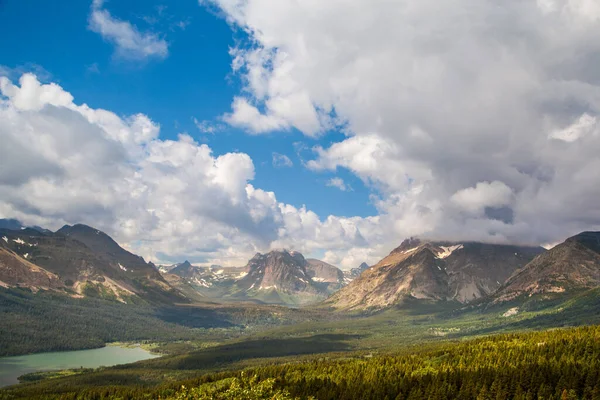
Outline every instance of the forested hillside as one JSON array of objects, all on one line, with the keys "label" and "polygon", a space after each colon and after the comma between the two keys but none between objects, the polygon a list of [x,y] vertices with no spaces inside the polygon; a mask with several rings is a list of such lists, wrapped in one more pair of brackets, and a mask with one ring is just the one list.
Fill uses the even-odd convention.
[{"label": "forested hillside", "polygon": [[278,365],[267,365],[246,370],[204,375],[196,379],[165,384],[156,388],[145,387],[144,382],[133,378],[134,370],[118,379],[108,370],[95,377],[94,385],[84,390],[70,385],[70,378],[62,378],[53,385],[54,394],[49,394],[44,384],[19,387],[0,393],[0,399],[32,398],[63,399],[155,398],[170,399],[333,399],[353,400],[368,399],[556,399],[600,399],[600,326],[529,333],[500,335],[460,342],[448,342],[408,348],[394,354],[375,356],[364,353],[343,360],[324,357]]},{"label": "forested hillside", "polygon": [[[352,361],[333,361],[319,360],[308,363],[258,368],[238,375],[232,379],[181,390],[173,399],[270,398],[276,392],[284,398],[351,399],[478,399],[600,399],[600,327],[594,327],[526,334],[502,335],[455,344],[445,344],[436,349],[411,354],[357,359]],[[238,386],[258,392],[265,392],[265,396],[231,397],[227,393],[240,393]]]},{"label": "forested hillside", "polygon": [[150,341],[163,343],[183,340],[212,341],[215,337],[222,341],[240,334],[242,327],[259,329],[290,324],[316,317],[314,313],[278,307],[270,308],[266,306],[249,305],[213,306],[206,304],[197,307],[161,306],[143,304],[127,304],[94,298],[75,299],[52,292],[34,294],[25,289],[0,289],[0,356],[7,356],[52,351],[74,350],[101,347],[110,342],[127,342]]}]

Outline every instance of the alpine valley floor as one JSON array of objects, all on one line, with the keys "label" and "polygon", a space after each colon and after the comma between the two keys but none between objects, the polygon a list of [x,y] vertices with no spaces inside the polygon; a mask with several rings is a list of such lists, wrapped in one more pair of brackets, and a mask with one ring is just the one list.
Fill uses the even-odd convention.
[{"label": "alpine valley floor", "polygon": [[[329,311],[316,308],[301,310],[287,309],[296,319],[288,325],[274,327],[266,322],[244,329],[237,326],[208,328],[188,328],[190,336],[177,338],[169,337],[145,343],[167,354],[163,357],[122,366],[26,376],[22,384],[0,390],[0,399],[34,398],[43,399],[175,398],[258,399],[316,398],[321,399],[402,398],[503,398],[598,399],[598,363],[600,352],[600,332],[597,327],[556,329],[580,325],[600,324],[600,288],[568,295],[562,293],[534,296],[493,306],[485,303],[468,305],[428,302],[414,300],[392,309],[370,315],[354,313],[338,314],[331,320]],[[207,305],[186,305],[190,319]],[[360,385],[351,376],[360,377]]]}]

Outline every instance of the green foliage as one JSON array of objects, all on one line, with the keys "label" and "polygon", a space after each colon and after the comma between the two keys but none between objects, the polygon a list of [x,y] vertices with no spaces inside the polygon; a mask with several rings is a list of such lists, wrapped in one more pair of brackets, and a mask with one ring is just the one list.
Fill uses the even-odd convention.
[{"label": "green foliage", "polygon": [[275,386],[275,378],[268,378],[260,381],[256,375],[249,378],[242,372],[240,377],[230,378],[192,388],[182,387],[175,396],[169,398],[169,400],[236,400],[240,399],[249,400],[261,400],[265,399],[274,400],[291,400],[300,399],[297,397],[291,397],[288,391],[284,389],[277,389]]},{"label": "green foliage", "polygon": [[[159,306],[141,301],[137,303],[132,302],[136,297],[127,298],[128,304],[112,301],[109,294],[100,292],[105,287],[91,283],[85,286],[94,296],[82,298],[73,298],[63,294],[41,291],[35,294],[26,289],[0,289],[0,356],[20,355],[39,352],[75,350],[101,347],[107,343],[116,342],[136,342],[145,341],[163,343],[158,350],[167,353],[181,353],[204,345],[208,342],[221,342],[245,333],[293,323],[315,317],[315,312],[271,306],[203,304],[195,306]],[[192,346],[184,342],[196,341]]]},{"label": "green foliage", "polygon": [[[72,350],[101,347],[106,343],[118,341],[173,341],[195,339],[200,337],[198,330],[163,320],[160,310],[146,305],[123,304],[96,298],[73,299],[64,295],[51,293],[41,293],[33,294],[29,291],[16,289],[8,290],[0,288],[0,356],[16,355],[38,352]],[[231,324],[209,313],[205,313],[200,326],[208,328],[219,326],[231,326]]]},{"label": "green foliage", "polygon": [[[600,327],[595,326],[575,329],[550,331],[525,334],[502,335],[459,343],[440,345],[438,349],[396,356],[386,356],[348,361],[328,361],[320,360],[304,363],[259,367],[246,372],[253,377],[251,381],[257,388],[262,381],[280,390],[287,390],[293,396],[304,399],[313,396],[319,399],[482,399],[600,399]],[[203,385],[209,387],[217,386],[221,381]],[[197,390],[202,393],[202,385]]]},{"label": "green foliage", "polygon": [[69,376],[86,373],[92,372],[94,370],[91,368],[80,368],[76,369],[70,369],[55,371],[42,371],[25,374],[18,378],[20,382],[33,382],[40,381],[46,379],[54,379]]},{"label": "green foliage", "polygon": [[459,342],[444,342],[406,349],[400,353],[368,357],[355,354],[353,358],[337,359],[322,357],[304,361],[290,358],[284,364],[266,364],[244,370],[205,374],[199,377],[152,387],[145,383],[145,371],[108,369],[103,372],[56,379],[0,391],[0,399],[30,398],[35,399],[158,399],[305,399],[314,398],[322,400],[403,399],[448,399],[516,399],[520,400],[537,399],[553,400],[572,399],[600,400],[600,326],[585,327],[539,332],[499,335]]}]

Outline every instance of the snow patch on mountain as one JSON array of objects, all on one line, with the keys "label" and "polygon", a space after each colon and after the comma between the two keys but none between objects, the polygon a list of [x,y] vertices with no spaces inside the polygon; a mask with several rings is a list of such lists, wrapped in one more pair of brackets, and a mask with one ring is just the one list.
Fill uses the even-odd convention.
[{"label": "snow patch on mountain", "polygon": [[519,311],[519,307],[515,307],[511,308],[501,315],[504,317],[508,317],[516,315]]},{"label": "snow patch on mountain", "polygon": [[455,251],[463,248],[463,244],[459,244],[457,245],[445,247],[446,246],[441,246],[439,247],[443,250],[442,252],[437,254],[436,257],[439,259],[447,258],[449,256]]}]

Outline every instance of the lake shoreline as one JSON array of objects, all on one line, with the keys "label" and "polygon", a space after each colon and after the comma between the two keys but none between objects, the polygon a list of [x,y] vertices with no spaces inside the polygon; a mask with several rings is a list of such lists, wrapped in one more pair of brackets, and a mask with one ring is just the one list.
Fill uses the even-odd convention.
[{"label": "lake shoreline", "polygon": [[36,353],[27,355],[0,357],[0,388],[20,383],[19,378],[29,374],[41,373],[40,377],[47,373],[60,375],[60,371],[71,371],[75,373],[79,370],[83,370],[127,364],[162,356],[141,347],[130,344],[126,347],[120,344],[109,344],[99,348],[57,352]]}]

